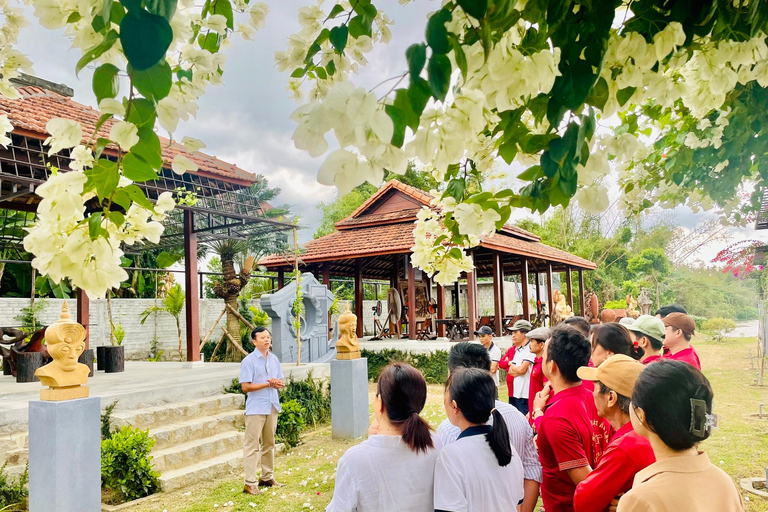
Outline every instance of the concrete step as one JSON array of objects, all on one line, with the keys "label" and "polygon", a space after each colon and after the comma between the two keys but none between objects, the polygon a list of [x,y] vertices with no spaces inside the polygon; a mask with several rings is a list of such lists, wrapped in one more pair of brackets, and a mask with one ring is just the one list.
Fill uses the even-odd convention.
[{"label": "concrete step", "polygon": [[154,452],[187,442],[212,436],[224,432],[234,430],[240,430],[244,423],[244,415],[242,410],[235,410],[218,413],[214,415],[197,418],[151,429],[149,433],[155,441]]},{"label": "concrete step", "polygon": [[203,460],[182,468],[163,472],[160,478],[161,486],[162,490],[167,492],[183,488],[193,489],[194,485],[202,481],[212,481],[221,477],[232,474],[238,471],[242,472],[243,453],[241,449],[219,455],[213,458]]},{"label": "concrete step", "polygon": [[185,402],[169,403],[152,407],[122,411],[113,411],[111,418],[111,423],[113,428],[125,425],[130,425],[144,430],[195,419],[200,417],[214,415],[222,412],[236,410],[243,406],[245,396],[238,394],[227,394],[223,393]]},{"label": "concrete step", "polygon": [[231,430],[205,438],[192,441],[153,452],[153,464],[156,470],[162,474],[185,467],[189,467],[201,461],[212,459],[224,454],[239,451],[242,458],[242,452],[244,433],[235,430]]}]

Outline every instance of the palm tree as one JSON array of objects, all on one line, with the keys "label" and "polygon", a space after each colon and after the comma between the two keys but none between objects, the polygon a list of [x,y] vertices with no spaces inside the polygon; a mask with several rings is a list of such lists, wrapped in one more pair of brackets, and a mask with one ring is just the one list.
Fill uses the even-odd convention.
[{"label": "palm tree", "polygon": [[174,318],[176,323],[178,338],[178,350],[180,361],[184,361],[182,352],[183,342],[180,317],[185,304],[185,294],[178,283],[169,289],[162,301],[162,306],[155,305],[148,308],[141,313],[141,324],[144,324],[150,314],[154,313],[163,312],[168,314]]}]

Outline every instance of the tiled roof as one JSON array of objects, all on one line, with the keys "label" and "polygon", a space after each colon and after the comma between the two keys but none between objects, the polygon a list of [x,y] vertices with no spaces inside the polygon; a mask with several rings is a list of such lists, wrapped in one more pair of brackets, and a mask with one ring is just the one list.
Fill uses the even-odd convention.
[{"label": "tiled roof", "polygon": [[[100,116],[99,111],[75,101],[69,97],[38,86],[26,86],[17,88],[23,98],[15,100],[0,98],[0,114],[7,114],[16,131],[21,131],[44,138],[48,136],[45,127],[50,118],[58,117],[76,120],[83,126],[84,136],[83,142],[87,142]],[[170,144],[168,139],[160,137],[164,161],[169,165],[175,156],[180,153],[189,158],[198,165],[200,174],[209,174],[215,177],[228,178],[251,183],[255,181],[255,175],[226,162],[200,152],[191,153],[176,143]],[[98,136],[108,137],[113,121],[108,121],[99,131]]]},{"label": "tiled roof", "polygon": [[507,253],[524,255],[530,257],[564,263],[577,266],[588,269],[595,269],[596,265],[590,261],[561,250],[552,247],[540,242],[533,242],[519,239],[499,233],[495,233],[484,238],[480,244],[481,247],[497,250]]},{"label": "tiled roof", "polygon": [[432,196],[425,192],[412,186],[404,184],[396,179],[393,179],[388,182],[369,198],[350,215],[346,220],[350,218],[356,218],[386,193],[393,189],[399,190],[414,199],[423,204],[428,206],[432,200]]},{"label": "tiled roof", "polygon": [[362,225],[376,224],[376,225],[392,223],[396,222],[415,221],[419,209],[409,209],[400,211],[377,214],[375,213],[355,218],[350,216],[343,220],[336,223],[335,226],[338,229],[347,229]]}]

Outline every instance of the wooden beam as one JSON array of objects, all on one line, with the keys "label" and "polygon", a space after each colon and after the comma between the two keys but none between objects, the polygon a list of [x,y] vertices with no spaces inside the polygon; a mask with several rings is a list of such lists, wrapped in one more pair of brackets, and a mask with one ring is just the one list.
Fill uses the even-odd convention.
[{"label": "wooden beam", "polygon": [[547,305],[548,307],[547,312],[550,317],[550,324],[552,326],[551,321],[554,310],[553,293],[552,264],[547,262],[546,273],[547,297]]},{"label": "wooden beam", "polygon": [[199,300],[197,258],[197,235],[193,232],[194,222],[194,213],[190,210],[184,210],[184,243],[185,269],[186,335],[187,361],[200,361],[199,305]]},{"label": "wooden beam", "polygon": [[578,273],[579,297],[579,314],[584,317],[586,317],[585,296],[583,270],[579,268]]},{"label": "wooden beam", "polygon": [[[467,272],[467,286],[468,308],[468,312],[467,312],[470,335],[477,329],[477,322],[478,318],[477,309],[477,287],[475,270]],[[469,256],[474,260],[474,254],[472,251]]]},{"label": "wooden beam", "polygon": [[523,316],[525,320],[530,320],[529,301],[529,282],[528,261],[524,256],[521,261],[521,290],[522,298],[521,296],[522,304]]},{"label": "wooden beam", "polygon": [[[445,286],[438,284],[437,287],[437,319],[445,319]],[[437,334],[440,338],[445,336],[445,326],[438,324],[437,330]]]},{"label": "wooden beam", "polygon": [[566,292],[567,303],[573,312],[572,279],[572,274],[571,267],[567,267],[565,272],[566,276],[566,284],[567,294]]},{"label": "wooden beam", "polygon": [[456,299],[455,308],[455,312],[456,318],[461,318],[460,303],[460,279],[457,279],[457,280],[454,285],[454,290]]},{"label": "wooden beam", "polygon": [[362,338],[364,333],[363,326],[363,309],[364,289],[362,278],[362,272],[361,259],[356,259],[355,262],[354,291],[355,309],[355,313],[357,317],[357,337]]},{"label": "wooden beam", "polygon": [[[89,299],[86,293],[81,289],[77,289],[76,300],[77,313],[76,316],[77,323],[81,324],[85,329],[85,350],[89,350]],[[34,282],[33,287],[34,289]]]},{"label": "wooden beam", "polygon": [[282,269],[278,269],[277,288],[279,290],[281,290],[285,285],[285,280],[284,269],[280,268]]},{"label": "wooden beam", "polygon": [[408,309],[407,319],[408,321],[408,336],[409,340],[416,340],[416,303],[415,280],[415,269],[410,261],[409,257],[406,262],[408,289],[407,295]]},{"label": "wooden beam", "polygon": [[331,285],[330,276],[330,265],[328,264],[324,264],[322,268],[322,281],[325,286],[330,290]]},{"label": "wooden beam", "polygon": [[493,291],[495,323],[495,335],[500,338],[503,334],[502,330],[503,308],[503,271],[501,259],[501,253],[494,251],[493,256]]}]

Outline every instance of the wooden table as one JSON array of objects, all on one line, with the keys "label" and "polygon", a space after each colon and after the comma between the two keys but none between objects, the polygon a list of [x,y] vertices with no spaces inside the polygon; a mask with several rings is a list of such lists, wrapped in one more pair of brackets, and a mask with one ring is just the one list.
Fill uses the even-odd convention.
[{"label": "wooden table", "polygon": [[450,341],[455,341],[470,340],[470,332],[468,319],[464,318],[458,318],[456,319],[439,319],[435,321],[439,325],[444,325],[446,328],[446,335]]}]

